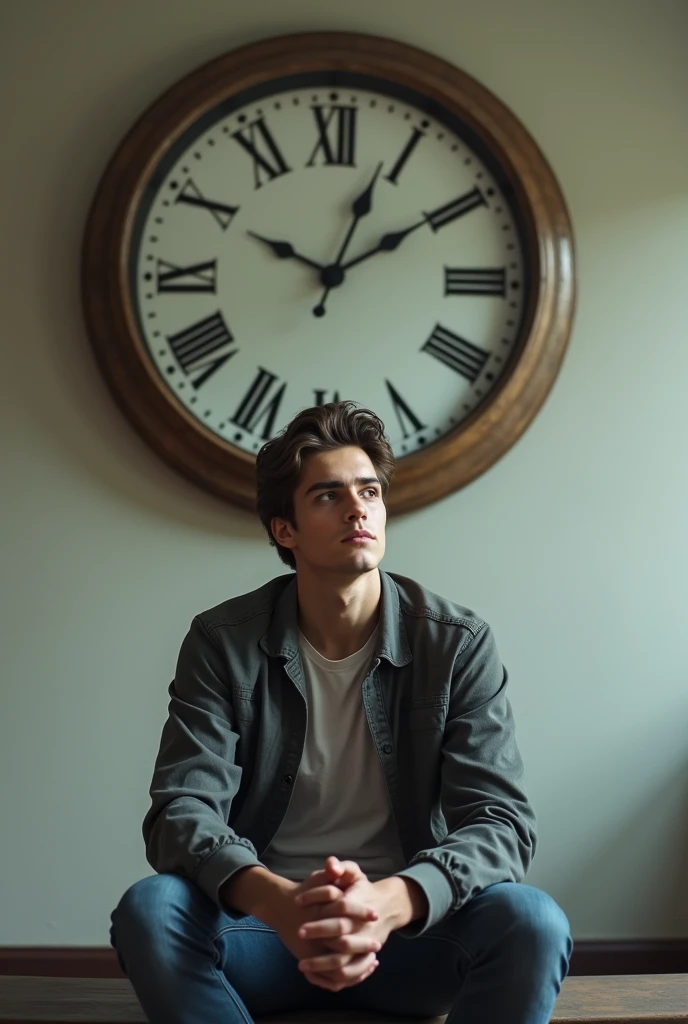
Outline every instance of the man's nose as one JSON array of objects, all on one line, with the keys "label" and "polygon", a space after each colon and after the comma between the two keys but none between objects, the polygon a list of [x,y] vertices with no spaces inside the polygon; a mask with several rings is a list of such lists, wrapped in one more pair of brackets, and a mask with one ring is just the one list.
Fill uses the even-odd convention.
[{"label": "man's nose", "polygon": [[349,520],[353,519],[366,518],[366,508],[364,503],[358,495],[353,495],[351,499],[347,512],[347,517]]}]

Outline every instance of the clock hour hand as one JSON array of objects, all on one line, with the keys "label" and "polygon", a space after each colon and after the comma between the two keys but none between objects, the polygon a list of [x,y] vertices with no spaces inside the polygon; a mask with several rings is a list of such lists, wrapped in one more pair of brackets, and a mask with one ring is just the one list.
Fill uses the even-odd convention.
[{"label": "clock hour hand", "polygon": [[247,231],[248,234],[269,246],[276,257],[282,259],[291,258],[303,263],[320,271],[324,270],[324,265],[308,258],[295,251],[291,244],[285,241],[275,240],[268,239],[252,231]]},{"label": "clock hour hand", "polygon": [[353,259],[343,264],[342,270],[346,271],[364,261],[379,252],[391,252],[398,248],[402,241],[410,234],[426,224],[428,220],[424,219],[404,230],[385,234],[381,239],[376,246]]}]

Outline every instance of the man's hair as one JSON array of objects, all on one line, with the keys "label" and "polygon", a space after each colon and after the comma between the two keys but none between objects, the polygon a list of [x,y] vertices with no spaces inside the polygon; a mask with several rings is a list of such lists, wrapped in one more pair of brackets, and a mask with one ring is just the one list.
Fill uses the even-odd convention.
[{"label": "man's hair", "polygon": [[256,459],[257,510],[272,545],[276,547],[280,559],[293,569],[297,568],[293,552],[275,541],[270,524],[274,517],[283,518],[295,527],[294,493],[298,485],[304,461],[310,455],[347,446],[357,446],[367,454],[374,466],[380,481],[383,500],[387,492],[395,467],[395,459],[382,422],[371,410],[358,407],[353,401],[340,401],[306,409],[297,415],[280,433],[261,448]]}]

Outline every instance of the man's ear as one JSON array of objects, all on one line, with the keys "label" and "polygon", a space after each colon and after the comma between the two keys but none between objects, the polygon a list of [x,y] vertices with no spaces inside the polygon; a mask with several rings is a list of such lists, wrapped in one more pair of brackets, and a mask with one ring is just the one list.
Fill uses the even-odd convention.
[{"label": "man's ear", "polygon": [[276,542],[289,549],[296,547],[296,539],[294,535],[294,526],[286,520],[275,516],[271,521],[270,525],[273,536]]}]

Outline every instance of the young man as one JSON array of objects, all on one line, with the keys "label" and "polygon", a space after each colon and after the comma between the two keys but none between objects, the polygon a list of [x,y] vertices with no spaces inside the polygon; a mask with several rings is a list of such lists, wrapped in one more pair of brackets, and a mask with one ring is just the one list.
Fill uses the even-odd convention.
[{"label": "young man", "polygon": [[143,825],[148,861],[157,872],[128,889],[112,916],[111,942],[152,1024],[250,1024],[251,1017],[303,1009],[355,1009],[424,1016],[448,1013],[453,1024],[547,1024],[568,968],[572,945],[566,916],[546,893],[522,883],[535,849],[535,818],[523,788],[523,768],[506,691],[507,679],[489,626],[469,610],[433,594],[412,580],[378,569],[385,550],[385,496],[395,464],[382,424],[373,413],[344,401],[306,410],[259,452],[256,469],[259,515],[282,560],[295,571],[196,617],[182,646]]}]

